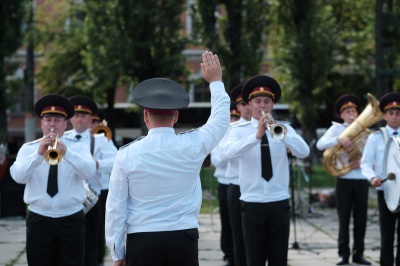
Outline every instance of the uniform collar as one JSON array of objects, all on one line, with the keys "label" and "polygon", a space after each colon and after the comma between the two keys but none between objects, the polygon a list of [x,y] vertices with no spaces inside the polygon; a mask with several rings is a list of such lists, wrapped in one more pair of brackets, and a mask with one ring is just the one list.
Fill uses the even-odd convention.
[{"label": "uniform collar", "polygon": [[392,136],[395,131],[399,132],[397,134],[399,137],[400,135],[400,128],[399,128],[396,130],[387,125],[386,128],[387,131],[389,136]]},{"label": "uniform collar", "polygon": [[90,136],[90,130],[88,129],[81,133],[79,133],[74,129],[73,128],[71,136],[73,140],[74,138],[75,140],[76,135],[81,135],[81,138],[82,140],[85,139]]},{"label": "uniform collar", "polygon": [[157,128],[153,128],[148,131],[148,135],[159,133],[172,133],[170,132],[175,133],[174,128],[170,127],[155,127]]}]

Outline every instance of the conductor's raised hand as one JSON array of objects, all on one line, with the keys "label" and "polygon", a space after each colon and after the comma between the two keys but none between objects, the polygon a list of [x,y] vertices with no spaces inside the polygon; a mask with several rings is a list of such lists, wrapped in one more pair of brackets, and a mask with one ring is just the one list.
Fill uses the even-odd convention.
[{"label": "conductor's raised hand", "polygon": [[202,73],[205,80],[210,83],[216,81],[222,81],[222,69],[217,55],[215,55],[211,52],[207,51],[202,54],[203,62],[201,65]]}]

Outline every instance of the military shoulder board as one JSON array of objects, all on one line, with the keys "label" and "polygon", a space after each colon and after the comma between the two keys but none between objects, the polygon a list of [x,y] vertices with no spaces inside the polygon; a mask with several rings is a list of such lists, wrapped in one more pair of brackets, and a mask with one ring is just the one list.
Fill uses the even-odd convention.
[{"label": "military shoulder board", "polygon": [[231,126],[234,127],[238,127],[250,124],[251,122],[252,121],[247,121],[245,122],[233,125]]},{"label": "military shoulder board", "polygon": [[184,131],[177,134],[180,135],[192,132],[196,130],[198,130],[198,128],[194,128],[196,129],[190,129],[192,130]]},{"label": "military shoulder board", "polygon": [[142,136],[137,138],[136,139],[129,143],[125,145],[120,147],[119,149],[122,149],[127,147],[133,143],[140,140],[144,138],[146,136]]}]

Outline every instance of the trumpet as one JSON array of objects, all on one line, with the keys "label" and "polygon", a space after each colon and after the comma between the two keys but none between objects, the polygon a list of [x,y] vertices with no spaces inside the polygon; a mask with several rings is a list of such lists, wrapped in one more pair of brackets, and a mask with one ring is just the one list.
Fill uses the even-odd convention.
[{"label": "trumpet", "polygon": [[104,133],[106,138],[109,140],[112,138],[112,133],[110,128],[108,127],[107,126],[107,122],[108,121],[104,120],[98,126],[93,129],[92,130],[92,134],[95,134]]},{"label": "trumpet", "polygon": [[[285,136],[287,132],[287,129],[285,125],[274,120],[271,114],[268,113],[267,117],[266,118],[267,121],[266,124],[267,129],[269,130],[272,138],[278,140],[282,140]],[[262,110],[261,113],[264,117],[265,114],[265,111]]]},{"label": "trumpet", "polygon": [[[55,137],[54,143],[53,146],[51,145],[48,146],[48,150],[45,152],[44,157],[46,162],[51,165],[56,165],[61,161],[62,157],[62,156],[61,152],[56,149],[59,138],[58,137],[58,132]],[[54,128],[51,128],[51,134],[53,134]]]}]

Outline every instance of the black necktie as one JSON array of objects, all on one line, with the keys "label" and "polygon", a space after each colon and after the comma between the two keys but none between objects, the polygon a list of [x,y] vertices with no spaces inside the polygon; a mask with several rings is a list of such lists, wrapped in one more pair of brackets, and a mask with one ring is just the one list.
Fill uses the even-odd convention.
[{"label": "black necktie", "polygon": [[271,178],[273,174],[272,167],[271,156],[268,141],[268,139],[265,134],[264,134],[261,140],[261,155],[262,173],[262,177],[267,181],[269,181]]},{"label": "black necktie", "polygon": [[75,136],[78,141],[80,140],[82,136],[81,135],[77,135]]},{"label": "black necktie", "polygon": [[399,133],[396,131],[392,133],[394,134],[392,135],[397,135]]},{"label": "black necktie", "polygon": [[58,169],[58,165],[50,165],[48,179],[47,189],[47,193],[52,197],[57,194],[58,190],[58,184],[57,177]]}]

